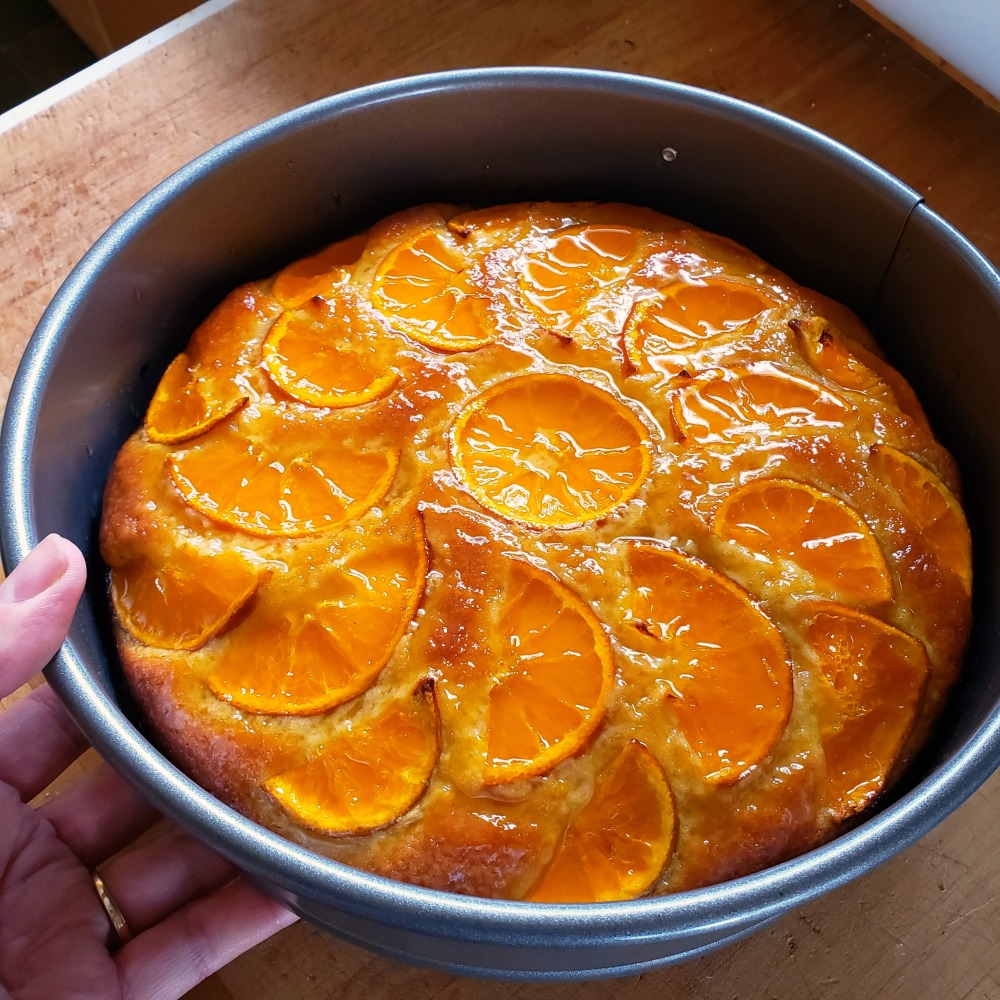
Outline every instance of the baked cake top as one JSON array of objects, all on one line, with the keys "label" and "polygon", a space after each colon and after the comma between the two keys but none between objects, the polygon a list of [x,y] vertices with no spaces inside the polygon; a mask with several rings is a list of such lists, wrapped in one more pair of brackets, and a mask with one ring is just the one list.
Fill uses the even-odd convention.
[{"label": "baked cake top", "polygon": [[124,669],[160,742],[198,781],[255,819],[330,856],[386,875],[453,891],[555,901],[619,899],[701,885],[757,869],[814,846],[873,801],[923,740],[956,673],[969,624],[970,547],[953,460],[935,440],[914,394],[851,312],[800,286],[733,242],[648,210],[620,205],[539,203],[470,211],[427,205],[401,213],[227,297],[164,374],[142,426],[120,452],[106,491],[102,538]]}]

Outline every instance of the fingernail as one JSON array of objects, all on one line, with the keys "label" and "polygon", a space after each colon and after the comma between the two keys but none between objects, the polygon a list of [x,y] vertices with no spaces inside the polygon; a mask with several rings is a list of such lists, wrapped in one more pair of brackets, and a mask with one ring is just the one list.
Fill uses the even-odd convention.
[{"label": "fingernail", "polygon": [[0,585],[0,603],[12,604],[25,602],[43,593],[55,584],[66,573],[68,566],[68,559],[64,547],[64,540],[56,534],[50,534],[32,550]]}]

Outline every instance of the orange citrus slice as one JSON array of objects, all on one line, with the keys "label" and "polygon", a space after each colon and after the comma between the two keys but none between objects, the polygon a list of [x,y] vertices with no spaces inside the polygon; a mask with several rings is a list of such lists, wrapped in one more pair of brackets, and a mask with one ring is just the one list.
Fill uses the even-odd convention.
[{"label": "orange citrus slice", "polygon": [[311,760],[266,781],[263,787],[291,819],[320,833],[332,836],[361,835],[386,827],[407,813],[422,798],[439,755],[439,721],[432,682],[424,681],[409,695],[392,702],[374,717],[360,722],[355,720],[342,728]]},{"label": "orange citrus slice", "polygon": [[761,478],[750,482],[726,496],[716,511],[713,528],[717,535],[750,551],[756,559],[787,568],[803,570],[811,576],[813,587],[827,595],[853,605],[875,605],[892,599],[893,588],[884,554],[867,524],[855,510],[843,501],[810,485],[790,480]]},{"label": "orange citrus slice", "polygon": [[530,901],[555,903],[602,902],[635,898],[649,890],[656,881],[673,850],[676,822],[673,798],[665,772],[658,759],[639,741],[631,741],[599,782],[591,798],[574,817],[541,880],[527,897]]},{"label": "orange citrus slice", "polygon": [[368,690],[391,657],[415,612],[423,592],[427,560],[422,522],[419,517],[366,535],[366,548],[343,559],[333,575],[324,577],[322,604],[305,609],[298,607],[283,615],[258,616],[234,629],[207,683],[214,694],[237,708],[260,714],[307,715],[327,711]]},{"label": "orange citrus slice", "polygon": [[586,746],[603,719],[615,670],[610,642],[594,612],[554,576],[525,562],[513,561],[506,598],[499,617],[502,648],[489,695],[486,785],[494,785],[544,774]]},{"label": "orange citrus slice", "polygon": [[367,242],[367,233],[362,233],[334,243],[316,254],[299,260],[284,268],[275,278],[271,292],[286,310],[296,309],[312,298],[330,291],[332,287],[347,277],[349,273],[348,269],[360,259]]},{"label": "orange citrus slice", "polygon": [[812,364],[818,371],[845,388],[863,392],[892,402],[924,429],[929,427],[926,416],[913,390],[900,373],[880,357],[860,344],[843,336],[832,328],[827,320],[820,317],[790,320],[790,325],[803,345]]},{"label": "orange citrus slice", "polygon": [[423,230],[391,251],[379,266],[372,287],[372,302],[401,332],[427,347],[446,352],[476,351],[492,341],[496,334],[488,312],[486,299],[479,294],[470,277],[470,266],[451,233],[443,227],[435,226]]},{"label": "orange citrus slice", "polygon": [[303,403],[315,406],[339,408],[364,404],[386,395],[398,381],[398,374],[386,366],[380,355],[378,331],[372,323],[366,322],[349,301],[338,299],[315,308],[284,313],[273,326],[263,345],[263,362],[271,378],[284,392]]},{"label": "orange citrus slice", "polygon": [[841,425],[850,413],[850,406],[838,396],[813,381],[785,373],[739,369],[707,372],[693,379],[677,391],[671,402],[673,419],[683,437],[701,444],[719,443],[734,436],[741,436],[751,433],[766,433],[781,428],[792,428],[796,431],[813,430],[822,431]]},{"label": "orange citrus slice", "polygon": [[889,487],[894,493],[927,541],[941,565],[957,575],[967,590],[971,591],[972,577],[971,554],[971,537],[968,525],[958,500],[941,480],[927,468],[909,455],[887,445],[874,445],[870,450],[870,467],[879,481]]},{"label": "orange citrus slice", "polygon": [[722,235],[692,228],[677,219],[664,233],[657,233],[657,238],[652,247],[652,252],[642,268],[643,274],[675,274],[681,271],[694,278],[706,278],[722,269],[728,269],[735,273],[748,274],[774,273],[769,265],[743,246],[731,239]]},{"label": "orange citrus slice", "polygon": [[483,505],[501,516],[539,527],[570,527],[597,519],[636,495],[652,469],[652,446],[648,430],[631,409],[608,392],[574,377],[558,374],[530,374],[506,380],[481,393],[459,416],[454,425],[451,442],[452,460],[464,484]]},{"label": "orange citrus slice", "polygon": [[626,355],[634,371],[662,370],[668,364],[670,373],[674,374],[685,366],[685,354],[704,342],[745,325],[761,313],[778,304],[761,290],[749,284],[716,278],[710,278],[697,284],[677,281],[670,285],[662,296],[640,300],[632,307],[623,329],[623,342]]},{"label": "orange citrus slice", "polygon": [[157,388],[146,414],[145,429],[151,441],[173,445],[200,436],[232,415],[246,403],[250,395],[249,387],[240,373],[241,368],[249,365],[259,337],[281,310],[276,301],[253,287],[247,287],[236,291],[225,299],[196,330],[187,349],[170,364]]},{"label": "orange citrus slice", "polygon": [[846,388],[870,393],[886,387],[872,368],[866,365],[860,357],[860,345],[853,343],[849,346],[843,337],[834,332],[829,323],[821,317],[791,319],[789,324],[802,344],[812,364],[818,371]]},{"label": "orange citrus slice", "polygon": [[763,761],[784,731],[792,704],[792,679],[787,648],[779,630],[741,587],[706,564],[654,541],[639,541],[629,545],[630,591],[625,598],[625,622],[635,630],[629,643],[661,659],[661,673],[669,687],[668,700],[708,782],[731,784],[749,769]]},{"label": "orange citrus slice", "polygon": [[233,433],[217,435],[198,446],[168,459],[169,476],[187,504],[212,520],[254,535],[296,537],[331,529],[371,508],[385,496],[394,478],[398,462],[398,451],[355,453],[334,445],[304,453],[276,444],[262,447]]},{"label": "orange citrus slice", "polygon": [[157,388],[146,414],[146,431],[151,440],[159,443],[172,444],[184,442],[200,435],[232,415],[248,402],[249,397],[241,393],[236,385],[231,383],[221,389],[216,379],[199,365],[193,364],[187,353],[181,353],[168,367]]},{"label": "orange citrus slice", "polygon": [[473,209],[453,215],[447,222],[447,229],[460,241],[485,248],[501,244],[505,250],[517,245],[528,239],[548,233],[580,220],[575,217],[569,219],[565,206],[555,206],[549,202],[506,205],[498,209]]},{"label": "orange citrus slice", "polygon": [[805,635],[820,665],[816,710],[827,767],[826,790],[828,804],[838,820],[861,810],[882,789],[911,729],[929,672],[928,656],[921,642],[906,633],[864,613],[835,604],[819,603],[813,607]]},{"label": "orange citrus slice", "polygon": [[191,650],[199,648],[223,628],[256,591],[259,579],[258,569],[242,554],[232,551],[204,553],[189,545],[176,545],[161,563],[142,558],[112,569],[110,575],[112,600],[120,620],[132,635],[147,645],[169,650]]},{"label": "orange citrus slice", "polygon": [[644,244],[648,234],[633,227],[608,224],[585,224],[566,227],[544,238],[541,247],[527,255],[519,279],[522,293],[526,301],[546,327],[559,330],[571,324],[584,306],[603,288],[626,275],[636,253]]}]

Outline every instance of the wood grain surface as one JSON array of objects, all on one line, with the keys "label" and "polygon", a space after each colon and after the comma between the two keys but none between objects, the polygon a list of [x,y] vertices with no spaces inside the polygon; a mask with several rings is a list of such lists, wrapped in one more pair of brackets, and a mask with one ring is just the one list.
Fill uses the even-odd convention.
[{"label": "wood grain surface", "polygon": [[[172,170],[243,128],[313,99],[355,86],[417,72],[496,64],[572,65],[637,72],[693,84],[758,103],[819,129],[862,152],[912,186],[996,262],[1000,262],[1000,116],[845,0],[547,0],[426,0],[358,2],[335,0],[240,0],[0,135],[0,297],[6,308],[0,330],[0,402],[5,398],[20,354],[45,305],[73,264],[114,218]],[[299,924],[253,950],[189,994],[197,1000],[318,1000],[326,997],[423,1000],[532,1000],[537,997],[632,1000],[665,997],[855,1000],[930,998],[981,1000],[1000,998],[1000,775],[922,842],[872,874],[800,910],[740,945],[679,967],[616,982],[548,987],[474,982],[396,965]]]}]

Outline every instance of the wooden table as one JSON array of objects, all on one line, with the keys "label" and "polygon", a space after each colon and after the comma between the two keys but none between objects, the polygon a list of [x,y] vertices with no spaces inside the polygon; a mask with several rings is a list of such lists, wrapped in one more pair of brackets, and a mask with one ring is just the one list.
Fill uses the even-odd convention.
[{"label": "wooden table", "polygon": [[[927,196],[928,202],[1000,264],[1000,117],[845,0],[426,0],[351,2],[344,0],[213,0],[176,30],[160,33],[103,62],[83,80],[0,121],[0,282],[0,402],[5,398],[21,351],[45,305],[72,265],[118,214],[175,168],[247,126],[323,95],[402,74],[490,64],[576,65],[641,73],[682,81],[745,99],[798,119],[854,147]],[[867,877],[795,913],[742,944],[690,964],[618,982],[554,987],[476,983],[390,963],[304,926],[295,926],[241,958],[190,995],[198,1000],[354,999],[564,998],[770,998],[996,1000],[1000,995],[1000,774],[924,841]]]}]

